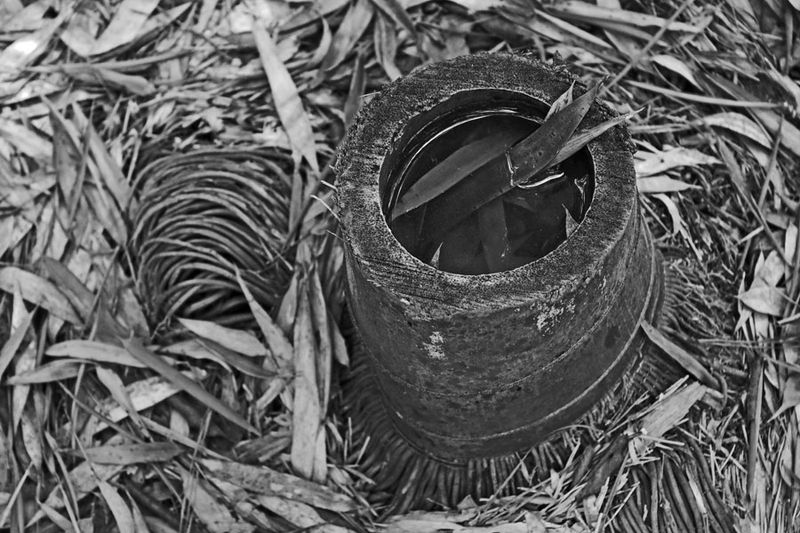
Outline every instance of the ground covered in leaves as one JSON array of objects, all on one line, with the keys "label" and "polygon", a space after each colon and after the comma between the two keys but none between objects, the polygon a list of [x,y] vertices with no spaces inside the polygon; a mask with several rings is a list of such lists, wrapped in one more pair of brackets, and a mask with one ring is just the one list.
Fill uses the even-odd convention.
[{"label": "ground covered in leaves", "polygon": [[[648,481],[629,470],[675,451],[669,432],[691,435],[692,452],[704,458],[707,469],[681,477],[667,466],[666,485],[686,479],[683,501],[692,504],[703,487],[714,486],[739,531],[797,531],[798,525],[800,366],[797,335],[800,270],[797,170],[800,144],[797,1],[597,0],[593,3],[522,0],[240,0],[6,0],[0,4],[0,450],[0,527],[13,531],[366,531],[559,531],[638,530],[626,504]],[[344,132],[365,97],[421,64],[486,50],[526,52],[549,62],[562,62],[588,85],[606,77],[600,99],[630,117],[641,203],[660,250],[681,281],[680,328],[646,331],[649,337],[686,367],[690,376],[635,412],[620,414],[613,428],[590,443],[575,443],[574,454],[561,470],[538,474],[516,497],[464,502],[459,508],[382,519],[352,443],[351,423],[338,414],[339,377],[349,358],[338,324],[343,300],[342,253],[336,238],[331,163]],[[619,433],[631,437],[619,466],[587,494],[584,474]],[[253,186],[254,201],[240,202],[203,181],[201,167],[229,176],[232,188]],[[186,154],[175,169],[197,190],[170,189],[161,182],[177,154]],[[197,203],[212,206],[202,239],[190,221]],[[690,510],[701,522],[712,510],[690,505]],[[250,235],[236,233],[237,224],[253,228]],[[206,298],[180,299],[187,291]],[[268,188],[258,176],[273,176]],[[681,531],[681,520],[665,529]]]}]

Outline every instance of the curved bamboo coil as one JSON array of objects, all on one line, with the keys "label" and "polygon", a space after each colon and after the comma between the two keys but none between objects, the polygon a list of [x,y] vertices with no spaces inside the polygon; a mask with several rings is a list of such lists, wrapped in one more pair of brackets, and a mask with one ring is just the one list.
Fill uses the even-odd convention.
[{"label": "curved bamboo coil", "polygon": [[135,183],[139,196],[129,248],[134,261],[137,286],[149,320],[155,324],[167,322],[174,317],[198,318],[232,326],[248,323],[252,318],[236,278],[237,268],[259,304],[268,309],[274,306],[285,291],[293,266],[286,256],[292,245],[289,225],[290,179],[285,170],[292,162],[280,152],[236,150],[203,150],[185,154],[164,156],[149,163],[139,172]]}]

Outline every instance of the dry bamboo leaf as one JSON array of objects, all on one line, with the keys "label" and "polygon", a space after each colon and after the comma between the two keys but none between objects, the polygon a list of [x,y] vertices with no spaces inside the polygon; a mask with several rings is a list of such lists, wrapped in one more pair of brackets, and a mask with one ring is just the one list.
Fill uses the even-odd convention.
[{"label": "dry bamboo leaf", "polygon": [[[12,423],[11,428],[12,432],[17,426],[27,402],[30,389],[30,385],[17,385],[12,390],[12,403],[11,407],[12,413]],[[36,368],[37,348],[37,344],[34,338],[28,345],[17,357],[15,364],[14,371],[16,375],[23,374]]]},{"label": "dry bamboo leaf", "polygon": [[72,532],[76,530],[73,524],[70,520],[59,513],[51,507],[45,504],[40,504],[39,507],[41,511],[43,511],[47,518],[55,524],[62,530],[66,532]]},{"label": "dry bamboo leaf", "polygon": [[364,67],[364,60],[360,52],[356,58],[347,98],[346,99],[344,109],[345,123],[345,127],[348,128],[359,109],[361,104],[361,99],[366,83],[366,79]]},{"label": "dry bamboo leaf", "polygon": [[106,28],[95,41],[92,50],[92,55],[103,54],[133,42],[145,28],[145,24],[152,13],[159,4],[159,0],[123,0],[117,7],[115,14]]},{"label": "dry bamboo leaf", "polygon": [[[309,297],[313,329],[317,334],[318,344],[317,342],[316,376],[319,392],[321,416],[324,417],[327,412],[328,403],[330,392],[331,370],[333,354],[333,348],[331,344],[330,325],[328,319],[328,310],[324,292],[318,271],[315,267],[309,275],[310,281],[309,286]],[[314,478],[319,482],[323,479]],[[326,454],[322,453],[323,459]]]},{"label": "dry bamboo leaf", "polygon": [[349,353],[345,339],[340,329],[333,316],[329,316],[329,322],[331,326],[332,343],[334,356],[338,363],[344,366],[349,366]]},{"label": "dry bamboo leaf", "polygon": [[198,320],[182,318],[178,318],[178,321],[191,332],[200,337],[211,340],[229,349],[241,354],[256,357],[267,355],[266,347],[250,332],[225,327],[209,321]]},{"label": "dry bamboo leaf", "polygon": [[110,485],[107,481],[100,479],[98,482],[98,489],[106,502],[117,525],[119,533],[137,533],[131,512],[124,500],[120,495],[115,488]]},{"label": "dry bamboo leaf", "polygon": [[374,35],[373,39],[376,59],[383,69],[389,79],[393,81],[403,76],[395,62],[398,47],[396,30],[391,25],[386,16],[382,13],[378,13],[374,27]]},{"label": "dry bamboo leaf", "polygon": [[665,175],[651,176],[637,178],[637,187],[640,194],[650,194],[678,192],[690,189],[696,189],[701,188],[696,185],[692,185]]},{"label": "dry bamboo leaf", "polygon": [[93,463],[120,465],[127,465],[141,463],[166,462],[170,460],[183,452],[183,448],[172,442],[155,442],[151,443],[110,445],[88,448],[82,450],[88,460]]},{"label": "dry bamboo leaf", "polygon": [[550,165],[556,165],[564,161],[576,153],[590,142],[597,138],[605,132],[627,120],[633,115],[640,111],[635,112],[619,116],[608,120],[601,123],[596,126],[586,130],[581,130],[577,132],[568,140],[563,145]]},{"label": "dry bamboo leaf", "polygon": [[716,380],[704,366],[691,354],[666,337],[662,332],[652,325],[644,321],[639,324],[649,339],[679,364],[699,381],[710,388],[715,388],[719,385]]},{"label": "dry bamboo leaf", "polygon": [[668,20],[663,18],[643,13],[620,9],[608,9],[577,0],[568,0],[547,7],[551,11],[566,16],[576,17],[582,20],[596,20],[613,22],[635,26],[661,28],[666,26],[667,30],[696,33],[702,30],[700,26],[676,21],[668,24]]},{"label": "dry bamboo leaf", "polygon": [[326,72],[332,70],[341,63],[368,27],[374,13],[374,8],[371,0],[358,0],[350,7],[333,37],[332,44],[320,66],[319,76],[324,76]]},{"label": "dry bamboo leaf", "polygon": [[326,486],[315,483],[290,474],[279,472],[264,466],[256,466],[233,462],[227,460],[201,459],[200,462],[213,476],[236,485],[249,491],[260,494],[278,496],[305,503],[318,508],[342,513],[354,511],[357,507],[354,501],[348,496],[335,492]]},{"label": "dry bamboo leaf", "polygon": [[637,452],[640,456],[649,444],[649,439],[656,439],[661,437],[668,431],[680,423],[688,413],[692,406],[704,396],[708,390],[705,386],[697,382],[692,382],[677,389],[672,389],[656,402],[642,419],[640,424],[642,439],[637,445]]},{"label": "dry bamboo leaf", "polygon": [[53,36],[60,26],[72,13],[75,2],[67,2],[62,8],[57,16],[39,29],[21,37],[4,48],[0,54],[0,81],[17,75],[19,70],[27,66],[39,57],[46,49]]},{"label": "dry bamboo leaf", "polygon": [[678,208],[674,201],[663,193],[653,194],[653,197],[659,200],[666,207],[672,223],[672,230],[671,235],[684,234],[686,233],[685,224]]},{"label": "dry bamboo leaf", "polygon": [[294,470],[306,478],[312,478],[317,435],[321,428],[322,417],[317,379],[316,354],[313,324],[307,286],[304,282],[298,293],[298,303],[297,316],[294,329],[294,359],[295,365],[294,394],[292,420],[292,435],[291,460]]},{"label": "dry bamboo leaf", "polygon": [[[450,0],[452,2],[465,8],[472,13],[483,11],[488,11],[496,7],[501,7],[506,4],[507,0]],[[414,5],[425,3],[429,0],[421,1],[423,0],[404,0],[404,4],[407,9]]]},{"label": "dry bamboo leaf", "polygon": [[61,41],[69,47],[71,51],[82,57],[86,57],[90,56],[94,46],[95,40],[95,36],[99,30],[101,22],[99,13],[94,10],[81,10],[72,17],[67,25],[60,34]]},{"label": "dry bamboo leaf", "polygon": [[655,63],[681,76],[696,87],[701,88],[694,74],[694,71],[681,59],[673,55],[665,54],[658,54],[650,57],[650,61]]},{"label": "dry bamboo leaf", "polygon": [[170,366],[158,356],[146,349],[139,339],[134,338],[122,342],[127,351],[141,362],[162,375],[172,383],[195,398],[202,404],[244,429],[254,433],[259,433],[256,429],[229,407],[207,391],[203,387]]},{"label": "dry bamboo leaf", "polygon": [[54,315],[73,324],[80,325],[81,321],[75,312],[68,299],[50,282],[32,273],[12,266],[0,268],[0,290],[12,292],[19,286],[22,297],[26,300],[42,307]]},{"label": "dry bamboo leaf", "polygon": [[45,351],[45,355],[53,357],[72,357],[102,363],[118,364],[138,368],[145,368],[145,365],[131,355],[123,348],[119,346],[103,342],[83,340],[71,340],[51,345]]},{"label": "dry bamboo leaf", "polygon": [[183,483],[183,493],[200,521],[212,533],[249,533],[254,531],[255,527],[234,517],[224,504],[220,503],[215,496],[208,491],[200,480],[193,476],[185,468],[180,468],[180,472]]},{"label": "dry bamboo leaf", "polygon": [[7,382],[8,386],[28,385],[54,382],[75,377],[79,374],[82,363],[77,361],[59,361],[39,366],[15,375],[8,378]]},{"label": "dry bamboo leaf", "polygon": [[716,158],[705,154],[695,149],[680,147],[665,147],[664,151],[650,152],[638,151],[635,155],[635,167],[637,176],[641,177],[659,174],[671,169],[685,167],[693,167],[701,165],[709,165],[722,163]]},{"label": "dry bamboo leaf", "polygon": [[781,392],[781,404],[775,411],[769,420],[770,423],[786,411],[800,405],[800,374],[794,372],[789,374],[783,385]]},{"label": "dry bamboo leaf", "polygon": [[749,308],[756,312],[783,318],[783,310],[789,301],[781,290],[773,286],[758,286],[750,289],[743,293],[738,295],[738,299]]},{"label": "dry bamboo leaf", "polygon": [[507,523],[490,526],[473,526],[463,525],[452,520],[452,513],[442,512],[429,512],[423,513],[414,512],[404,515],[391,517],[383,531],[387,533],[429,533],[435,531],[446,531],[450,533],[546,533],[548,529],[539,523],[542,522],[528,516],[534,513],[526,513],[526,523]]},{"label": "dry bamboo leaf", "polygon": [[767,148],[771,148],[772,142],[761,126],[746,116],[735,112],[723,112],[704,117],[698,120],[699,124],[724,128],[744,136]]},{"label": "dry bamboo leaf", "polygon": [[53,151],[51,143],[29,128],[12,120],[0,118],[0,137],[8,142],[22,153],[35,160],[40,161],[47,161],[52,157]]},{"label": "dry bamboo leaf", "polygon": [[93,172],[97,183],[103,183],[113,195],[118,207],[123,209],[127,208],[132,192],[120,167],[110,154],[103,140],[77,104],[73,104],[72,109],[77,128],[85,133],[91,154],[97,170]]},{"label": "dry bamboo leaf", "polygon": [[[537,16],[549,22],[560,30],[576,38],[581,45],[585,48],[592,46],[596,47],[602,50],[609,51],[614,48],[601,38],[578,27],[560,18],[550,15],[544,11],[538,9],[534,11]],[[576,39],[568,39],[573,42]]]},{"label": "dry bamboo leaf", "polygon": [[211,343],[202,339],[197,338],[177,342],[158,349],[158,353],[165,353],[183,356],[198,360],[208,360],[213,361],[220,365],[228,371],[232,371],[230,366],[227,362],[216,350],[211,347]]},{"label": "dry bamboo leaf", "polygon": [[30,409],[23,412],[20,422],[20,432],[22,436],[22,441],[31,463],[36,470],[41,469],[44,459],[44,453],[41,432],[43,425],[41,420],[34,420]]},{"label": "dry bamboo leaf", "polygon": [[[138,412],[149,408],[180,392],[180,389],[160,376],[155,376],[131,383],[126,386],[126,392],[134,408]],[[116,423],[128,417],[129,413],[112,398],[107,398],[98,404],[95,409],[98,413],[103,415],[112,422]],[[92,429],[92,434],[107,428],[105,422],[100,421]]]},{"label": "dry bamboo leaf", "polygon": [[394,21],[396,25],[405,28],[412,37],[416,38],[417,33],[414,24],[400,0],[372,0],[376,7],[383,13],[388,16]]},{"label": "dry bamboo leaf", "polygon": [[117,88],[139,96],[146,96],[152,94],[156,89],[154,85],[148,80],[141,76],[127,74],[108,68],[87,63],[85,64],[73,64],[60,66],[60,70],[71,77],[81,81]]},{"label": "dry bamboo leaf", "polygon": [[283,332],[259,303],[254,298],[252,294],[242,278],[240,273],[237,268],[236,274],[239,285],[247,301],[251,311],[270,349],[279,362],[282,367],[290,367],[293,363],[293,349],[291,344]]},{"label": "dry bamboo leaf", "polygon": [[289,286],[281,301],[275,321],[279,328],[287,335],[292,331],[297,309],[297,292],[299,269],[296,270],[290,281]]},{"label": "dry bamboo leaf", "polygon": [[552,104],[548,112],[545,117],[545,121],[551,117],[551,116],[560,111],[573,102],[573,93],[575,82],[573,81],[568,90],[558,97]]},{"label": "dry bamboo leaf", "polygon": [[12,330],[7,340],[0,351],[0,379],[2,379],[8,366],[13,359],[24,339],[31,322],[33,314],[25,313],[20,319],[19,323],[12,326]]},{"label": "dry bamboo leaf", "polygon": [[256,497],[259,504],[260,504],[270,511],[283,518],[300,529],[323,533],[345,533],[352,530],[327,523],[313,508],[303,503],[276,496],[262,494]]},{"label": "dry bamboo leaf", "polygon": [[461,180],[491,161],[510,147],[520,139],[517,132],[505,130],[494,135],[476,140],[459,148],[436,165],[428,172],[422,176],[399,198],[392,211],[392,217],[396,218],[419,207],[457,185]]},{"label": "dry bamboo leaf", "polygon": [[139,416],[138,412],[133,404],[121,379],[115,372],[107,368],[100,366],[95,369],[95,373],[99,380],[107,390],[111,393],[111,397],[121,406],[125,409],[135,426],[146,435],[146,429]]},{"label": "dry bamboo leaf", "polygon": [[325,18],[321,18],[322,30],[322,34],[319,42],[314,52],[313,56],[309,59],[308,64],[309,68],[319,65],[327,54],[332,42],[332,33],[329,24]]},{"label": "dry bamboo leaf", "polygon": [[[79,499],[94,491],[97,487],[98,480],[108,481],[117,474],[122,471],[123,467],[118,465],[106,465],[94,464],[84,461],[70,471],[68,475],[68,480],[77,498]],[[49,493],[44,503],[54,509],[59,509],[64,507],[64,502],[62,498],[64,491],[63,481]],[[45,514],[41,511],[37,511],[29,521],[27,527],[39,521]]]},{"label": "dry bamboo leaf", "polygon": [[678,91],[658,86],[653,84],[631,80],[627,80],[625,84],[635,87],[676,98],[689,101],[726,107],[762,109],[768,109],[780,107],[780,104],[749,99],[730,99]]},{"label": "dry bamboo leaf", "polygon": [[310,122],[302,103],[296,86],[284,64],[277,55],[275,44],[260,21],[254,21],[252,30],[264,70],[267,76],[274,102],[275,109],[290,140],[295,157],[303,156],[316,174],[319,172],[313,133]]}]

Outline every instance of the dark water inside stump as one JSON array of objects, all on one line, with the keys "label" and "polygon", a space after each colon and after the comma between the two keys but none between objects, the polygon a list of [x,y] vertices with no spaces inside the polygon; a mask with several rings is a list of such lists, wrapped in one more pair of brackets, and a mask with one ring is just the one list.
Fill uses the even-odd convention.
[{"label": "dark water inside stump", "polygon": [[[498,199],[483,206],[449,230],[444,237],[435,240],[416,230],[423,227],[423,219],[427,213],[427,205],[413,210],[388,223],[402,245],[415,257],[444,271],[465,274],[479,274],[510,270],[541,258],[560,245],[582,220],[590,204],[593,186],[591,160],[586,150],[582,149],[566,161],[545,171],[545,175],[555,175],[563,173],[563,177],[533,189],[515,187]],[[423,175],[463,145],[493,135],[510,136],[520,141],[537,129],[540,122],[511,112],[493,112],[462,119],[430,137],[413,151],[400,169],[388,210]]]}]

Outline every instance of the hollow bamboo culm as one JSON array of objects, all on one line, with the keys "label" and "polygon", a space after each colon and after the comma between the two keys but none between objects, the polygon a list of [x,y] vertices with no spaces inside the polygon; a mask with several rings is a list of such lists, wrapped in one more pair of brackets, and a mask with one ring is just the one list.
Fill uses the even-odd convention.
[{"label": "hollow bamboo culm", "polygon": [[[662,292],[661,262],[639,212],[630,138],[624,126],[615,127],[587,146],[593,185],[591,202],[576,230],[549,254],[512,270],[476,275],[448,273],[423,262],[403,247],[386,220],[397,186],[398,172],[423,130],[435,121],[497,106],[540,119],[555,99],[568,89],[574,78],[565,70],[520,55],[478,54],[427,66],[386,87],[361,110],[342,147],[337,165],[337,193],[348,280],[348,306],[383,408],[381,413],[414,449],[444,463],[501,456],[531,447],[588,412],[633,366],[642,341],[637,324],[657,314]],[[588,128],[616,115],[607,106],[595,102],[580,127]],[[576,97],[584,91],[576,86]]]}]

